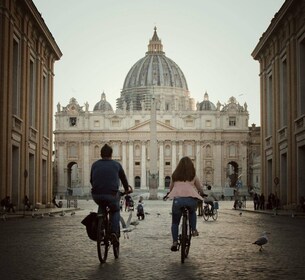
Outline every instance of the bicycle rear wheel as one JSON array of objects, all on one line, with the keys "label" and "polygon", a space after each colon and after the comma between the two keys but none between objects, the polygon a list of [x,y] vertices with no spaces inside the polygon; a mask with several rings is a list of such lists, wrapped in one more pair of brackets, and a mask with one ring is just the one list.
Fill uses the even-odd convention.
[{"label": "bicycle rear wheel", "polygon": [[185,258],[187,258],[189,253],[189,251],[191,244],[191,242],[192,234],[191,229],[189,224],[187,227],[187,239],[185,251]]},{"label": "bicycle rear wheel", "polygon": [[97,245],[98,257],[101,263],[105,263],[108,255],[109,245],[109,240],[107,240],[106,234],[106,230],[104,226],[103,219],[102,217],[99,217],[98,221],[97,232]]},{"label": "bicycle rear wheel", "polygon": [[182,231],[180,243],[181,253],[181,263],[184,263],[185,259],[186,258],[188,253],[187,240],[187,216],[185,215],[183,215],[182,224]]}]

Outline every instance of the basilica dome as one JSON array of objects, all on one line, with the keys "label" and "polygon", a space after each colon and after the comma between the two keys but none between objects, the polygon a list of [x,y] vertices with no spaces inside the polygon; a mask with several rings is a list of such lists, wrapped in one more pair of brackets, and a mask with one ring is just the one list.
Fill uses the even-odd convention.
[{"label": "basilica dome", "polygon": [[105,112],[109,111],[113,112],[113,110],[111,104],[106,100],[106,96],[104,92],[101,95],[101,99],[94,107],[93,111],[100,111]]},{"label": "basilica dome", "polygon": [[199,107],[198,110],[203,111],[207,111],[216,110],[216,106],[210,101],[209,102],[209,97],[207,91],[204,95],[204,99],[203,101],[199,103]]},{"label": "basilica dome", "polygon": [[[158,98],[163,99],[165,108],[169,106],[169,104],[173,104],[173,98],[177,98],[186,104],[185,98],[189,98],[189,93],[186,79],[182,71],[176,63],[165,55],[161,41],[158,36],[156,27],[155,26],[153,36],[149,41],[148,50],[145,56],[136,62],[129,71],[125,79],[121,93],[121,97],[117,99],[117,108],[121,109],[125,108],[129,111],[131,107],[134,110],[141,110],[144,105],[148,108],[150,107],[150,101],[153,94]],[[187,109],[190,106],[189,105],[176,105],[182,109]],[[182,108],[183,106],[187,108]]]},{"label": "basilica dome", "polygon": [[129,71],[126,77],[124,82],[123,89],[140,87],[153,86],[161,86],[181,88],[188,90],[187,82],[183,73],[179,67],[174,61],[167,57],[163,51],[163,46],[160,39],[159,39],[155,27],[153,36],[148,46],[148,51],[146,52],[146,56],[137,61],[132,67]]}]

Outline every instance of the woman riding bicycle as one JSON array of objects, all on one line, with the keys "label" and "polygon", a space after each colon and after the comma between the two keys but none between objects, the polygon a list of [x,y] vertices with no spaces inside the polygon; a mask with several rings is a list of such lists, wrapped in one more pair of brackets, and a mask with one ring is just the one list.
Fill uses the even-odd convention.
[{"label": "woman riding bicycle", "polygon": [[91,168],[90,181],[92,188],[92,197],[95,202],[104,209],[108,206],[110,210],[110,214],[111,230],[113,239],[118,242],[118,238],[120,237],[120,194],[119,190],[120,180],[126,192],[132,192],[132,190],[128,183],[125,173],[120,163],[112,159],[112,154],[113,150],[109,145],[105,144],[101,149],[101,157],[103,158],[94,162]]},{"label": "woman riding bicycle", "polygon": [[183,157],[179,162],[175,170],[172,175],[170,186],[170,191],[167,198],[173,198],[172,211],[172,223],[171,228],[173,243],[171,247],[171,251],[177,251],[178,242],[178,238],[179,224],[181,219],[182,213],[181,208],[185,206],[189,207],[189,220],[193,236],[198,236],[198,232],[196,227],[197,219],[196,214],[196,210],[198,199],[202,200],[203,199],[198,192],[202,192],[202,187],[198,178],[196,174],[195,168],[192,161],[189,157]]}]

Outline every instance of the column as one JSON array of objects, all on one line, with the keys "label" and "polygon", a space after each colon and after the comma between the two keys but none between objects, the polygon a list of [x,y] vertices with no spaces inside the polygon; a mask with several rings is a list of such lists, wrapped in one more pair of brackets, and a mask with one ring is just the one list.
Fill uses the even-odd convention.
[{"label": "column", "polygon": [[172,169],[172,173],[173,173],[176,167],[177,163],[176,158],[177,160],[177,152],[176,145],[176,141],[173,141],[172,144],[172,164],[171,162]]},{"label": "column", "polygon": [[183,156],[183,141],[179,141],[179,145],[178,149],[179,147],[178,157],[178,161],[180,161],[180,160]]},{"label": "column", "polygon": [[124,140],[122,143],[122,154],[121,156],[122,160],[122,164],[123,168],[125,171],[126,173],[127,171],[127,162],[126,164],[127,160],[126,146],[126,142]]},{"label": "column", "polygon": [[134,162],[133,145],[133,141],[129,141],[128,150],[129,157],[128,168],[128,177],[129,183],[133,188],[134,186]]},{"label": "column", "polygon": [[142,141],[141,145],[141,189],[146,189],[146,142],[144,141]]},{"label": "column", "polygon": [[90,153],[89,155],[90,149],[89,150],[90,145],[90,141],[89,140],[85,140],[84,142],[83,140],[83,154],[81,155],[83,159],[83,174],[81,180],[81,186],[88,189],[83,190],[85,194],[86,193],[90,193],[90,172],[91,168],[89,160],[90,158]]},{"label": "column", "polygon": [[160,189],[164,189],[165,184],[164,181],[164,142],[162,141],[160,141],[159,154],[159,187]]},{"label": "column", "polygon": [[201,164],[201,149],[200,142],[198,141],[196,141],[195,154],[196,155],[195,158],[195,165],[197,177],[198,177],[201,182],[202,180],[202,172],[200,162]]}]

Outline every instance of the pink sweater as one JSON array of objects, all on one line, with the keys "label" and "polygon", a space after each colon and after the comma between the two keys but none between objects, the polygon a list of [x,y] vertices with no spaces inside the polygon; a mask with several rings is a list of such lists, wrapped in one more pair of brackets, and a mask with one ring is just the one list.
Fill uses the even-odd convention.
[{"label": "pink sweater", "polygon": [[201,186],[198,178],[196,176],[193,181],[187,181],[185,182],[177,181],[173,183],[171,183],[170,188],[170,192],[168,196],[168,197],[172,199],[178,197],[193,197],[202,200],[204,199],[197,193],[201,190]]}]

